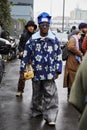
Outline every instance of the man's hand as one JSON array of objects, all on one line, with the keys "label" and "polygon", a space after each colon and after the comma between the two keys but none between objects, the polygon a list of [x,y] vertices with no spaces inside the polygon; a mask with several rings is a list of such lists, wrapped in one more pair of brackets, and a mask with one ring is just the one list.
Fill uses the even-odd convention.
[{"label": "man's hand", "polygon": [[19,58],[20,60],[23,56],[23,52],[19,52]]},{"label": "man's hand", "polygon": [[19,56],[23,56],[23,52],[18,53],[21,55]]}]

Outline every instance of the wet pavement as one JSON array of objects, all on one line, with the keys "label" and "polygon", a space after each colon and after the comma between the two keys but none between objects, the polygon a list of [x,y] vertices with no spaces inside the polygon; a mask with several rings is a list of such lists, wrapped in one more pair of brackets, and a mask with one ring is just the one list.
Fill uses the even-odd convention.
[{"label": "wet pavement", "polygon": [[22,98],[18,98],[14,95],[16,95],[18,79],[19,77],[19,69],[20,63],[18,59],[11,62],[6,63],[6,67],[5,70],[6,72],[2,80],[2,82],[0,85],[0,130],[77,130],[79,119],[79,114],[74,107],[70,105],[67,101],[67,89],[65,88],[63,88],[63,74],[60,75],[59,79],[56,80],[57,88],[58,86],[59,105],[59,112],[57,117],[56,126],[54,127],[48,126],[45,122],[42,117],[36,118],[31,118],[30,108],[31,106],[32,91],[31,80],[27,81],[26,80],[25,90]]}]

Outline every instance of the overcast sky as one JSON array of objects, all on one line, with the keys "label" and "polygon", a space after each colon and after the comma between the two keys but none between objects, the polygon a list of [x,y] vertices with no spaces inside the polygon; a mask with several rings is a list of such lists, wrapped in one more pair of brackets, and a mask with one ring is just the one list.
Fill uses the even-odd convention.
[{"label": "overcast sky", "polygon": [[[34,18],[38,16],[38,14],[42,12],[43,11],[45,11],[51,14],[53,16],[51,17],[58,16],[62,16],[63,12],[63,0],[34,0]],[[87,0],[65,0],[65,16],[69,16],[70,15],[70,11],[75,9],[75,8],[79,7],[80,9],[87,10]]]}]

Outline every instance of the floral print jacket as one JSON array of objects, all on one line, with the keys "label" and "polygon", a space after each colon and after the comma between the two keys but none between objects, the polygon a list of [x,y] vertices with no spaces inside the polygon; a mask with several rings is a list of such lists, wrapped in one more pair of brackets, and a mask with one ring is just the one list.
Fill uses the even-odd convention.
[{"label": "floral print jacket", "polygon": [[23,57],[21,64],[20,71],[25,71],[26,66],[26,62],[27,64],[30,59],[32,61],[32,65],[34,70],[34,79],[33,79],[34,81],[43,80],[48,80],[55,79],[55,77],[56,73],[60,74],[62,71],[62,62],[61,51],[60,44],[58,40],[55,35],[55,33],[54,35],[49,29],[48,34],[46,37],[42,37],[41,38],[40,33],[39,31],[32,35],[32,36],[28,41],[26,44]]}]

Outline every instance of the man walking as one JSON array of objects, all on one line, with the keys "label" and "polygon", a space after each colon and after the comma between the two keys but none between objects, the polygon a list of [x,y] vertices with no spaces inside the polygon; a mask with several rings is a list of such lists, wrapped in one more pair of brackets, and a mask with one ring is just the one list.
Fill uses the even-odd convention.
[{"label": "man walking", "polygon": [[24,76],[24,72],[28,61],[31,60],[34,71],[34,77],[32,80],[32,86],[33,90],[32,99],[32,116],[35,117],[41,115],[43,115],[43,117],[48,124],[51,125],[55,125],[58,112],[58,97],[57,88],[55,83],[55,79],[57,79],[62,70],[62,65],[61,50],[59,42],[55,35],[51,32],[49,28],[50,28],[51,17],[48,13],[44,12],[38,16],[39,31],[32,35],[32,36],[28,41],[25,47],[23,58],[21,63],[21,67],[20,70],[22,74],[22,76]]}]

